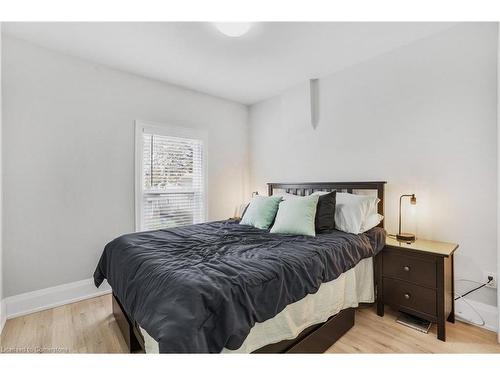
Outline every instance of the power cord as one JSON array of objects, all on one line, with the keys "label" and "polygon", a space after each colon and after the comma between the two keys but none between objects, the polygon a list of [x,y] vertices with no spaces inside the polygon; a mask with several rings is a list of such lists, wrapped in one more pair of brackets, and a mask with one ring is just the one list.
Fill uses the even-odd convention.
[{"label": "power cord", "polygon": [[463,279],[459,279],[456,281],[465,281],[480,284],[482,284],[477,287],[476,287],[461,295],[455,292],[456,300],[462,299],[463,302],[467,304],[472,311],[478,316],[481,321],[480,323],[475,322],[471,320],[465,319],[467,320],[471,323],[478,326],[483,326],[486,324],[484,319],[480,313],[472,306],[472,304],[467,301],[464,297],[469,294],[486,286],[492,282],[493,281],[493,277],[492,276],[488,276],[488,282],[484,283],[481,283],[473,280]]},{"label": "power cord", "polygon": [[[493,277],[492,276],[488,276],[488,282],[484,283],[477,287],[472,289],[465,293],[461,295],[457,295],[459,296],[454,299],[457,300],[466,296],[473,292],[482,288],[486,286],[492,282],[493,281]],[[464,280],[467,281],[473,282],[472,280]]]}]

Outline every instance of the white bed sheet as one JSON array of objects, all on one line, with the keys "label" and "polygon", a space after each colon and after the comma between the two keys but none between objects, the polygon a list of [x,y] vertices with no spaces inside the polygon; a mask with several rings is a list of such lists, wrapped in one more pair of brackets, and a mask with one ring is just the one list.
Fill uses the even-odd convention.
[{"label": "white bed sheet", "polygon": [[[284,340],[295,338],[306,328],[315,324],[325,322],[328,318],[342,310],[351,307],[356,307],[361,303],[370,303],[374,301],[373,258],[367,258],[362,260],[353,268],[342,274],[335,280],[322,284],[315,294],[310,294],[298,301],[289,305],[276,316],[261,323],[256,323],[239,349],[235,350],[223,349],[222,353],[250,353],[261,347]],[[141,331],[145,340],[146,353],[159,353],[159,344],[141,327]]]}]

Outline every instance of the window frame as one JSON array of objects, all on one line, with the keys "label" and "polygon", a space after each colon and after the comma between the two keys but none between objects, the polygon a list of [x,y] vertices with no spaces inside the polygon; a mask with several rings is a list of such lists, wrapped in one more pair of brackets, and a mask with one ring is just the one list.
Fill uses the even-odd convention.
[{"label": "window frame", "polygon": [[203,143],[202,154],[203,188],[203,210],[204,220],[208,219],[208,133],[204,130],[158,123],[149,121],[139,120],[135,120],[135,173],[134,177],[135,181],[135,231],[141,231],[143,204],[144,189],[143,178],[143,133],[151,133],[157,135],[199,140]]}]

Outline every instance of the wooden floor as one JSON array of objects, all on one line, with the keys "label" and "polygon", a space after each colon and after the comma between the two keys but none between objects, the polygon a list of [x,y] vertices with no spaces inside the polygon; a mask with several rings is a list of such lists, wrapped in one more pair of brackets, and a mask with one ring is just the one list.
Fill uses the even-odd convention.
[{"label": "wooden floor", "polygon": [[357,309],[355,326],[329,349],[326,353],[500,353],[500,345],[497,341],[496,333],[458,321],[454,324],[446,322],[446,343],[436,339],[436,325],[433,324],[430,333],[424,334],[395,322],[397,316],[395,312],[386,307],[384,318],[376,315],[375,308]]},{"label": "wooden floor", "polygon": [[[0,351],[6,352],[97,353],[126,353],[126,346],[111,312],[111,295],[94,298],[17,318],[8,321],[0,338]],[[447,323],[447,342],[442,342],[436,339],[434,325],[431,333],[423,334],[395,323],[395,314],[388,309],[383,318],[377,316],[373,308],[364,308],[356,311],[356,325],[326,352],[331,353],[482,353],[491,352],[500,353],[500,345],[496,341],[496,334],[461,322],[454,324]]]},{"label": "wooden floor", "polygon": [[111,300],[111,294],[100,297],[94,298],[55,308],[12,319],[7,321],[1,336],[0,345],[0,350],[7,352],[92,353],[122,353],[127,351],[126,345],[112,313]]}]

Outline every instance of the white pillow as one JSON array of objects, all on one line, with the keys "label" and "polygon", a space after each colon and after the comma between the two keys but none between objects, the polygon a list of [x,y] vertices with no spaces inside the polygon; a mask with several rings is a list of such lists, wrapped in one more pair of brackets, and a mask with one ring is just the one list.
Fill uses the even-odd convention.
[{"label": "white pillow", "polygon": [[[336,228],[349,233],[358,234],[362,233],[367,230],[373,228],[372,224],[378,219],[377,212],[377,205],[380,200],[376,197],[365,195],[358,195],[347,193],[341,193],[337,192],[335,222]],[[376,225],[381,222],[381,218]]]},{"label": "white pillow", "polygon": [[337,202],[351,204],[359,204],[361,205],[366,217],[377,213],[377,206],[380,201],[377,197],[368,195],[359,195],[348,193],[337,192]]},{"label": "white pillow", "polygon": [[[380,201],[380,199],[376,197],[367,195],[357,195],[349,193],[337,192],[336,197],[335,222],[336,229],[346,232],[356,234],[363,233],[379,224],[383,218],[383,216],[378,214],[377,206]],[[318,191],[313,193],[313,195],[319,195],[328,194],[328,192]]]},{"label": "white pillow", "polygon": [[360,233],[363,233],[375,227],[382,221],[384,217],[377,213],[371,215],[363,221],[362,225],[361,226]]},{"label": "white pillow", "polygon": [[302,196],[292,194],[282,192],[284,193],[276,193],[271,196],[281,197],[283,201],[289,199],[294,199],[302,197]]}]

